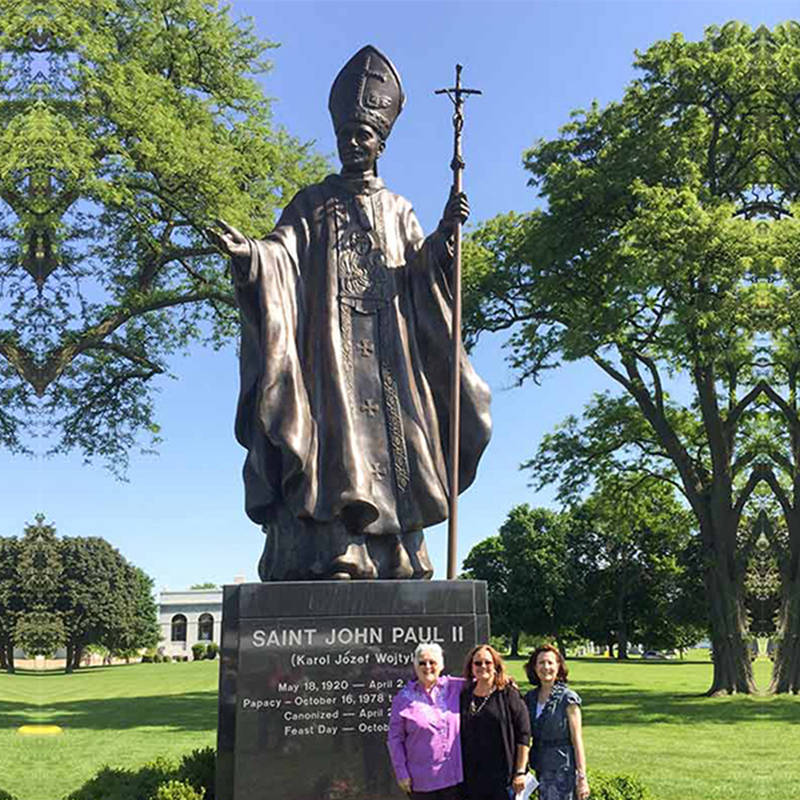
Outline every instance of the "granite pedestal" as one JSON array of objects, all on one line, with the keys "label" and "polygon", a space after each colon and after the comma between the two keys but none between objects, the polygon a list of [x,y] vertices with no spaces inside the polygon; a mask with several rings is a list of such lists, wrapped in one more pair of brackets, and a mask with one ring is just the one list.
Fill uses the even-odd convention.
[{"label": "granite pedestal", "polygon": [[476,581],[354,581],[244,584],[224,587],[220,685],[216,797],[220,800],[386,800],[405,797],[396,784],[385,744],[392,697],[413,674],[412,653],[418,642],[438,642],[445,652],[445,673],[460,674],[466,654],[475,643],[488,641],[489,621],[485,583]]}]

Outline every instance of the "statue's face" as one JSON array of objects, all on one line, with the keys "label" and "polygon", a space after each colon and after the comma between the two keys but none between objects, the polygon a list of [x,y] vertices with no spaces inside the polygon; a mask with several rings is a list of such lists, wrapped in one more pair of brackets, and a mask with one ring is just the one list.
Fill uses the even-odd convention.
[{"label": "statue's face", "polygon": [[337,133],[337,148],[344,172],[366,172],[374,170],[375,164],[384,148],[384,143],[375,130],[369,124],[354,121],[343,124]]}]

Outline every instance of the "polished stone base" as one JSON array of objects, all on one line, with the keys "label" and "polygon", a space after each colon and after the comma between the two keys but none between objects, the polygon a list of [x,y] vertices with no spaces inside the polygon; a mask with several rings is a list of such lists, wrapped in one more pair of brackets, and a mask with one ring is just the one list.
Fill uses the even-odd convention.
[{"label": "polished stone base", "polygon": [[411,654],[419,641],[438,641],[445,653],[445,672],[460,675],[467,652],[475,643],[489,640],[489,621],[485,583],[474,581],[328,581],[244,584],[224,587],[216,795],[218,800],[380,800],[404,797],[394,780],[385,742],[392,696],[413,675]]}]

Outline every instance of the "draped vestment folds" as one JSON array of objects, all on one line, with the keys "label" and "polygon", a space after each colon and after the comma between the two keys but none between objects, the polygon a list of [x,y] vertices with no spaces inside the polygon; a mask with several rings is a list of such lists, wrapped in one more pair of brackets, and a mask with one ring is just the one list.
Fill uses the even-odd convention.
[{"label": "draped vestment folds", "polygon": [[[237,439],[248,451],[244,471],[246,512],[265,528],[293,517],[302,530],[345,529],[348,534],[381,535],[418,531],[447,517],[452,295],[448,283],[452,257],[448,241],[439,231],[425,239],[409,201],[388,191],[379,178],[356,182],[334,175],[299,192],[285,209],[275,230],[263,240],[253,241],[251,258],[234,260],[233,271],[242,322],[241,387],[236,424]],[[469,487],[490,434],[489,390],[461,353],[461,489]],[[272,578],[301,577],[296,565],[272,570]],[[325,564],[314,566],[323,575]]]}]

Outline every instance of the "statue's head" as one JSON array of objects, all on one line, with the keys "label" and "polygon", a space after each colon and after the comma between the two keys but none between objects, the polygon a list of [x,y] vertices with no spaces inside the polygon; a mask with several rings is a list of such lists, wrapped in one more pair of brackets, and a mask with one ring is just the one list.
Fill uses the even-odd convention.
[{"label": "statue's head", "polygon": [[337,147],[345,170],[362,170],[374,169],[375,162],[382,152],[387,138],[396,119],[403,107],[405,99],[399,75],[391,62],[373,46],[369,45],[359,50],[345,65],[337,76],[332,86],[329,99],[329,108],[337,138]]}]

